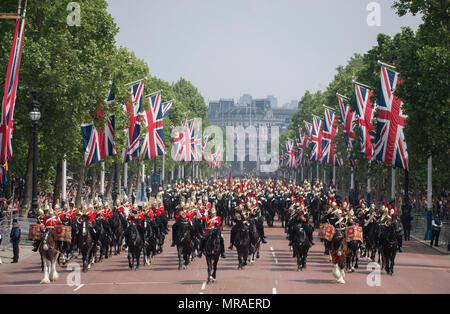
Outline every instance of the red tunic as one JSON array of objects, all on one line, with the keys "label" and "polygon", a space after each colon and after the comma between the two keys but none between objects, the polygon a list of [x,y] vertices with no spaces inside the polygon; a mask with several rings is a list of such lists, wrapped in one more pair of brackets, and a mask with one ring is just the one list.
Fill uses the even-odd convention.
[{"label": "red tunic", "polygon": [[51,216],[45,216],[43,220],[43,223],[47,228],[52,229],[57,225],[62,225],[62,223],[60,219],[57,215],[53,215]]},{"label": "red tunic", "polygon": [[217,225],[221,226],[221,222],[220,217],[214,216],[203,216],[201,219],[206,222],[206,230],[204,235],[206,236],[209,231],[217,224]]}]

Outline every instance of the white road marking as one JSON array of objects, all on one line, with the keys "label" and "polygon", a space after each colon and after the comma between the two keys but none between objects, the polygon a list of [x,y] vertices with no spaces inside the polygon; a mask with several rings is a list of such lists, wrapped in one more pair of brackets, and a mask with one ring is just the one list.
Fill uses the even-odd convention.
[{"label": "white road marking", "polygon": [[276,264],[278,264],[278,261],[275,254],[273,247],[270,247],[271,252],[272,250],[272,255],[274,259]]},{"label": "white road marking", "polygon": [[80,289],[85,285],[83,284],[80,285],[76,288],[72,291],[76,291]]}]

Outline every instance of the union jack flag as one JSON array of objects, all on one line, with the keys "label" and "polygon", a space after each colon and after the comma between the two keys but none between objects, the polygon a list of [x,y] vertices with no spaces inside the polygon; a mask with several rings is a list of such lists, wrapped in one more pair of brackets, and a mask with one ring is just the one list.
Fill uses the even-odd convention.
[{"label": "union jack flag", "polygon": [[182,135],[182,139],[180,140],[180,144],[181,146],[179,152],[179,156],[177,159],[180,161],[192,161],[195,159],[194,144],[193,146],[194,138],[194,122],[195,121],[191,120],[190,121],[186,121],[186,123],[184,126]]},{"label": "union jack flag", "polygon": [[287,165],[290,168],[294,168],[296,160],[294,150],[294,143],[291,139],[288,139],[287,143],[286,141],[286,146],[287,154],[286,152]]},{"label": "union jack flag", "polygon": [[85,153],[85,165],[88,166],[95,163],[99,162],[104,159],[108,156],[114,156],[116,153],[116,149],[114,141],[115,133],[115,116],[111,115],[106,124],[105,128],[99,132],[96,128],[93,123],[87,124],[83,124],[81,128]]},{"label": "union jack flag", "polygon": [[297,167],[300,167],[305,165],[305,148],[307,147],[308,141],[308,137],[307,133],[306,133],[302,135],[302,129],[303,128],[299,127],[299,137],[297,141],[298,156],[297,157]]},{"label": "union jack flag", "polygon": [[334,156],[334,165],[340,167],[344,166],[343,165],[343,162],[342,157],[341,159],[337,153],[335,153]]},{"label": "union jack flag", "polygon": [[403,104],[401,100],[394,96],[394,92],[398,85],[402,83],[398,73],[381,65],[381,75],[377,123],[377,129],[375,145],[375,156],[376,160],[383,161],[388,164],[396,166],[408,170],[408,158],[407,145],[404,134],[404,128],[406,124],[407,115],[403,111]]},{"label": "union jack flag", "polygon": [[126,109],[129,115],[129,125],[126,129],[127,141],[127,148],[124,154],[124,158],[123,162],[126,163],[130,161],[138,158],[139,149],[140,129],[141,128],[140,121],[140,113],[142,106],[142,102],[144,86],[144,81],[143,81],[132,86],[131,91],[131,103],[126,105]]},{"label": "union jack flag", "polygon": [[202,138],[200,137],[202,136],[201,131],[201,119],[196,118],[193,120],[194,126],[193,130],[194,128],[193,140],[191,140],[192,144],[192,147],[194,154],[193,160],[199,162],[202,160],[203,150]]},{"label": "union jack flag", "polygon": [[307,145],[309,145],[311,140],[312,131],[313,127],[311,123],[304,121],[305,125],[306,132],[307,136]]},{"label": "union jack flag", "polygon": [[334,139],[337,133],[337,120],[335,119],[335,115],[334,111],[329,108],[325,108],[325,117],[323,125],[322,135],[321,150],[321,154],[320,161],[324,164],[333,164],[333,159],[335,147],[335,144],[333,144]]},{"label": "union jack flag", "polygon": [[7,70],[5,81],[4,93],[2,101],[2,115],[0,123],[0,163],[3,164],[12,158],[12,144],[13,122],[13,118],[17,93],[19,72],[22,52],[25,24],[25,15],[24,13],[21,23],[21,18],[17,18],[9,60]]},{"label": "union jack flag", "polygon": [[163,114],[161,102],[161,93],[157,93],[146,100],[150,103],[149,109],[142,114],[142,118],[144,122],[147,132],[144,137],[141,148],[141,155],[143,158],[143,160],[148,160],[152,158],[166,154],[166,150],[164,145],[163,122]]},{"label": "union jack flag", "polygon": [[173,143],[172,154],[174,160],[178,162],[182,161],[182,153],[183,145],[182,145],[184,137],[183,128],[181,127],[177,127],[177,128],[172,125],[171,128],[171,134]]},{"label": "union jack flag", "polygon": [[310,160],[314,160],[318,161],[320,160],[322,136],[322,120],[316,116],[313,117],[312,133],[311,131],[310,141],[311,155]]},{"label": "union jack flag", "polygon": [[374,111],[373,104],[371,101],[371,97],[373,96],[373,92],[360,85],[356,83],[355,84],[358,121],[360,131],[361,151],[365,159],[372,160],[374,151],[371,141],[371,137],[369,131],[375,131],[375,128],[372,122]]},{"label": "union jack flag", "polygon": [[338,101],[340,109],[341,117],[343,131],[345,140],[347,145],[347,157],[349,160],[351,166],[356,169],[357,167],[355,159],[352,159],[351,152],[353,147],[353,143],[356,137],[355,131],[354,130],[356,126],[356,116],[355,112],[352,112],[350,107],[346,98],[338,95]]}]

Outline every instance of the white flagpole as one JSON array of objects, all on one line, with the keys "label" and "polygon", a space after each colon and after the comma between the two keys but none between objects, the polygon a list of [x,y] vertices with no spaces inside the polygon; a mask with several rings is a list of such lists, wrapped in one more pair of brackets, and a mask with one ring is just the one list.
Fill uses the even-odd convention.
[{"label": "white flagpole", "polygon": [[148,79],[146,76],[145,78],[132,82],[129,83],[124,85],[125,87],[139,83]]},{"label": "white flagpole", "polygon": [[319,180],[319,163],[317,160],[316,165],[316,181],[318,184]]},{"label": "white flagpole", "polygon": [[[161,185],[164,185],[165,173],[165,153],[162,158],[162,166],[161,173],[162,171],[161,178]],[[165,190],[165,185],[164,188]]]},{"label": "white flagpole", "polygon": [[391,169],[392,178],[391,185],[391,200],[394,200],[395,202],[395,186],[396,174],[395,167]]},{"label": "white flagpole", "polygon": [[352,166],[351,170],[351,174],[350,189],[353,190],[354,190],[354,170]]},{"label": "white flagpole", "polygon": [[143,161],[142,162],[142,167],[141,184],[141,195],[140,199],[142,202],[145,201],[145,165]]},{"label": "white flagpole", "polygon": [[124,166],[124,190],[126,195],[128,195],[127,186],[127,182],[128,178],[127,169],[128,168],[127,165],[129,164],[125,163]]},{"label": "white flagpole", "polygon": [[100,192],[102,200],[103,202],[104,200],[104,192],[105,188],[104,184],[105,176],[105,164],[103,161],[101,164],[101,177]]},{"label": "white flagpole", "polygon": [[62,162],[62,201],[64,203],[66,203],[66,199],[67,181],[67,164],[66,155],[64,155]]}]

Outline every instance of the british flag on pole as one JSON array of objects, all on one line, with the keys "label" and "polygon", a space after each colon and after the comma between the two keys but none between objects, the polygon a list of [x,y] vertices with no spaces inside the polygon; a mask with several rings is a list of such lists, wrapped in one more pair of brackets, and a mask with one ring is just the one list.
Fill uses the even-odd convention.
[{"label": "british flag on pole", "polygon": [[313,116],[313,120],[312,129],[311,133],[310,140],[311,155],[310,160],[313,160],[320,161],[321,148],[322,136],[322,121],[319,117],[315,116]]},{"label": "british flag on pole", "polygon": [[371,136],[369,131],[375,131],[375,127],[372,122],[374,111],[374,107],[371,98],[373,96],[373,92],[365,87],[354,81],[355,85],[355,89],[357,109],[358,122],[360,131],[361,152],[366,160],[372,160],[374,153],[374,149],[372,145]]},{"label": "british flag on pole", "polygon": [[13,118],[17,93],[19,72],[22,52],[25,24],[25,12],[22,18],[17,18],[15,28],[11,50],[9,59],[5,81],[4,92],[2,100],[2,116],[0,122],[0,163],[3,164],[12,158],[12,146]]},{"label": "british flag on pole", "polygon": [[345,97],[338,94],[338,100],[341,116],[342,125],[344,136],[346,142],[347,148],[347,156],[349,160],[352,167],[356,168],[356,160],[352,158],[351,152],[353,147],[353,143],[356,137],[355,131],[354,131],[356,124],[356,117],[355,112],[352,112],[350,107],[348,103],[348,98]]},{"label": "british flag on pole", "polygon": [[[166,150],[164,144],[163,123],[163,119],[170,109],[170,106],[164,106],[164,104],[161,104],[161,93],[157,93],[146,99],[150,104],[149,109],[142,114],[142,118],[144,122],[147,132],[144,137],[142,142],[141,153],[143,160],[148,160],[152,158],[166,154]],[[164,114],[163,109],[165,109],[166,113],[164,116]]]},{"label": "british flag on pole", "polygon": [[288,139],[286,143],[286,149],[287,153],[286,154],[287,162],[287,166],[290,168],[294,168],[296,163],[296,160],[294,150],[294,142],[290,139]]},{"label": "british flag on pole", "polygon": [[116,149],[114,140],[115,136],[115,118],[112,114],[108,120],[107,118],[106,124],[103,130],[98,131],[93,123],[85,124],[82,125],[81,128],[85,153],[85,166],[99,162],[104,159],[108,156],[114,156],[116,153]]},{"label": "british flag on pole", "polygon": [[333,161],[335,149],[335,145],[333,142],[335,137],[337,133],[337,121],[335,118],[335,113],[331,108],[325,107],[325,117],[323,125],[322,135],[321,150],[321,155],[320,159],[323,164],[333,164]]},{"label": "british flag on pole", "polygon": [[144,81],[142,81],[132,86],[131,91],[131,102],[126,105],[126,109],[129,115],[129,124],[125,132],[127,136],[127,146],[126,150],[124,154],[124,158],[123,162],[126,163],[133,159],[137,159],[139,151],[140,129],[141,125],[140,124],[141,117],[140,114],[142,106],[143,93],[144,87]]},{"label": "british flag on pole", "polygon": [[311,140],[312,131],[313,127],[311,123],[304,121],[305,125],[305,129],[307,136],[307,141],[306,145],[309,145]]},{"label": "british flag on pole", "polygon": [[403,111],[403,102],[393,94],[398,85],[402,83],[398,73],[381,65],[381,76],[380,87],[377,116],[377,129],[375,145],[375,156],[376,160],[383,161],[388,164],[408,170],[408,158],[407,145],[404,134],[404,128],[406,124],[407,115]]}]

